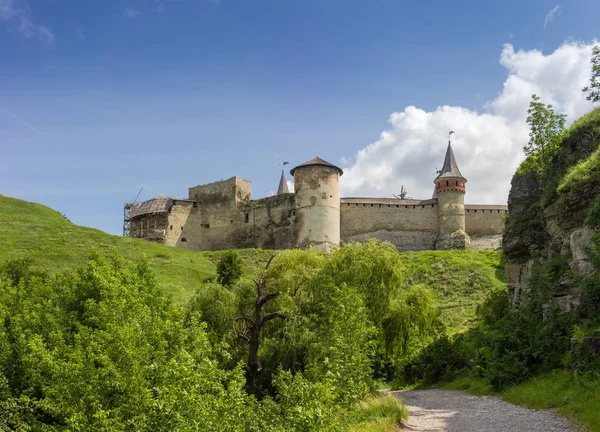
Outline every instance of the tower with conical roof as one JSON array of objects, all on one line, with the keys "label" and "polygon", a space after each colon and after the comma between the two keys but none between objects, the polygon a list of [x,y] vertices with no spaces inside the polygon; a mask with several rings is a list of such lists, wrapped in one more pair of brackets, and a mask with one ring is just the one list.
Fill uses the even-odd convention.
[{"label": "tower with conical roof", "polygon": [[277,192],[277,195],[285,194],[289,193],[289,189],[287,183],[284,172],[284,170],[282,170],[280,181]]},{"label": "tower with conical roof", "polygon": [[449,140],[443,166],[435,180],[435,194],[438,199],[438,238],[436,244],[436,249],[464,249],[469,247],[470,243],[469,237],[465,231],[465,216],[464,197],[466,190],[466,179],[461,173],[458,167],[453,151],[450,139]]},{"label": "tower with conical roof", "polygon": [[340,244],[340,198],[339,179],[343,172],[340,168],[318,157],[317,157],[294,168],[289,173],[294,176],[294,189],[296,205],[297,246],[302,247],[313,246],[320,250],[328,251]]}]

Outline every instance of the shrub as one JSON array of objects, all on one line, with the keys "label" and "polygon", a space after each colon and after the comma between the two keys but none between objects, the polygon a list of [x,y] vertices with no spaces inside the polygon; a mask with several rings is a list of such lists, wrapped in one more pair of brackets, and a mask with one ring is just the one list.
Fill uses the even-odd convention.
[{"label": "shrub", "polygon": [[222,255],[217,267],[217,281],[222,285],[229,288],[239,279],[242,273],[242,261],[238,254],[234,251],[227,251]]}]

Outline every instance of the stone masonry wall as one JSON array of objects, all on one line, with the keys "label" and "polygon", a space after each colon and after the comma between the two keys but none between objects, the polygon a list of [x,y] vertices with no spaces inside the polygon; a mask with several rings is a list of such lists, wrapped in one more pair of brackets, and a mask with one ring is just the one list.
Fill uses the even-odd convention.
[{"label": "stone masonry wall", "polygon": [[260,200],[246,202],[236,206],[231,206],[225,201],[221,201],[219,205],[205,205],[197,202],[174,200],[170,213],[164,223],[164,241],[165,245],[181,247],[197,251],[219,250],[234,248],[248,248],[283,249],[295,247],[295,218],[296,214],[294,194],[285,194],[265,198]]},{"label": "stone masonry wall", "polygon": [[339,173],[337,168],[317,165],[313,166],[301,166],[296,168],[294,174],[296,207],[297,211],[297,244],[301,247],[312,245],[322,250],[327,250],[338,245],[340,241],[340,202]]},{"label": "stone masonry wall", "polygon": [[467,234],[472,237],[492,235],[502,235],[504,228],[503,218],[507,210],[505,206],[485,206],[465,205],[465,222]]},{"label": "stone masonry wall", "polygon": [[174,200],[169,216],[165,239],[165,244],[171,246],[176,246],[194,250],[200,250],[202,239],[202,232],[199,203],[187,201],[180,201]]},{"label": "stone masonry wall", "polygon": [[433,249],[438,233],[438,210],[436,201],[431,201],[426,204],[399,204],[403,201],[388,199],[342,199],[341,208],[341,235],[342,241],[347,242],[357,241],[362,242],[372,238],[391,242],[400,250],[422,250]]},{"label": "stone masonry wall", "polygon": [[249,181],[241,179],[236,176],[226,180],[197,186],[189,188],[189,199],[200,202],[203,205],[217,208],[220,207],[235,207],[241,203],[248,202],[251,198],[251,185]]},{"label": "stone masonry wall", "polygon": [[[293,193],[288,193],[269,197],[250,202],[245,206],[239,207],[244,216],[244,225],[235,227],[234,240],[238,247],[255,247],[267,249],[287,249],[295,247],[297,235],[295,197]],[[248,213],[247,223],[245,222]]]}]

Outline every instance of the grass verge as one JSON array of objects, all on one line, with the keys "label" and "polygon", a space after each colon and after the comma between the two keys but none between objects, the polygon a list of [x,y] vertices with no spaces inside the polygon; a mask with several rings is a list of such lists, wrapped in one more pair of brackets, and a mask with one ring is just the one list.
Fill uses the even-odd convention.
[{"label": "grass verge", "polygon": [[383,394],[371,397],[360,403],[357,408],[351,414],[349,431],[354,432],[384,432],[399,431],[401,422],[408,418],[408,411],[402,402],[391,395]]},{"label": "grass verge", "polygon": [[600,379],[590,380],[575,379],[574,375],[565,371],[556,370],[550,373],[539,376],[504,391],[502,395],[505,400],[512,403],[536,409],[547,409],[556,408],[559,415],[566,417],[594,432],[600,432],[600,383]]},{"label": "grass verge", "polygon": [[468,392],[470,394],[478,396],[483,396],[493,394],[491,384],[487,380],[480,378],[465,376],[464,377],[460,377],[448,383],[445,383],[441,388],[448,390],[460,390]]}]

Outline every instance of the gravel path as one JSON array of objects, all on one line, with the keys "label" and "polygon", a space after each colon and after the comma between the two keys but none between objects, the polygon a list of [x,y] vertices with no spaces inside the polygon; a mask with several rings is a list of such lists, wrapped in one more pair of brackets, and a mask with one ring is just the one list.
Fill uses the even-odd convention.
[{"label": "gravel path", "polygon": [[458,432],[552,432],[556,431],[567,432],[572,432],[576,431],[567,420],[556,416],[550,410],[534,410],[513,405],[495,396],[476,397],[460,391],[438,390],[412,390],[390,392],[396,397],[404,401],[411,414],[402,431]]}]

